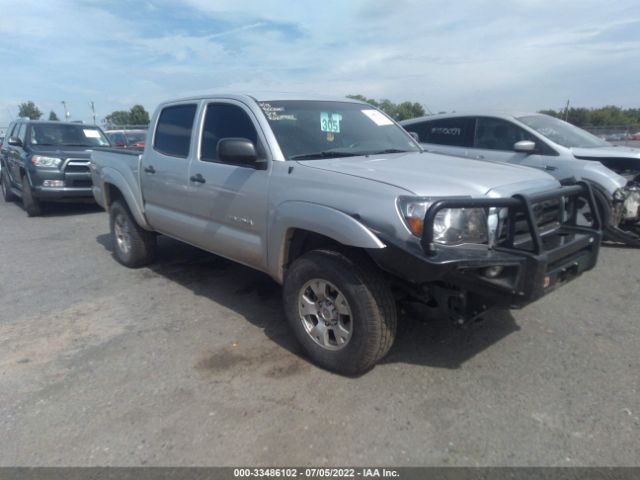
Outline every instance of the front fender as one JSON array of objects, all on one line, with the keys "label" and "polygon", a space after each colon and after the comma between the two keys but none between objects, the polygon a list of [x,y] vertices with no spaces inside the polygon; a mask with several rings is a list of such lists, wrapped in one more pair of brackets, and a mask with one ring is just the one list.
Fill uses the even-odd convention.
[{"label": "front fender", "polygon": [[127,179],[119,170],[108,167],[103,167],[100,172],[102,189],[105,201],[105,207],[106,209],[113,199],[107,198],[108,194],[107,185],[111,185],[121,193],[129,209],[140,227],[148,230],[152,230],[145,217],[142,198],[138,187],[138,195],[130,185],[138,185],[136,178],[131,173],[131,178]]},{"label": "front fender", "polygon": [[598,186],[611,197],[615,191],[626,186],[627,180],[623,177],[599,162],[592,161],[583,167],[581,174],[582,179],[586,180]]},{"label": "front fender", "polygon": [[308,202],[296,201],[288,201],[279,205],[273,215],[268,236],[268,270],[277,282],[282,283],[284,278],[284,269],[287,241],[292,230],[299,229],[316,233],[332,239],[344,245],[370,249],[381,249],[387,247],[370,229],[354,218],[334,208]]}]

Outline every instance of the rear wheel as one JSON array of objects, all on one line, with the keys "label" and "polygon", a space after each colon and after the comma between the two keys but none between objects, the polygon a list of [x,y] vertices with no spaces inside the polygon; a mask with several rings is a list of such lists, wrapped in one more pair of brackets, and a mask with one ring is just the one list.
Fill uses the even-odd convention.
[{"label": "rear wheel", "polygon": [[366,256],[347,256],[333,251],[317,250],[308,253],[296,260],[288,270],[283,289],[285,312],[290,325],[303,348],[315,363],[329,370],[349,374],[362,373],[373,367],[389,350],[394,340],[397,326],[397,315],[395,301],[388,285],[383,277]]},{"label": "rear wheel", "polygon": [[10,182],[4,168],[0,173],[0,190],[1,188],[3,198],[5,202],[11,202],[16,198],[14,194],[11,189]]},{"label": "rear wheel", "polygon": [[38,199],[33,196],[33,192],[30,185],[28,178],[25,173],[22,177],[22,198],[23,206],[26,212],[29,217],[40,216],[42,213],[42,208],[41,204]]},{"label": "rear wheel", "polygon": [[156,235],[140,227],[135,220],[126,205],[116,200],[110,207],[110,227],[112,243],[114,250],[114,256],[123,265],[134,268],[146,265],[152,262],[155,257],[156,247]]}]

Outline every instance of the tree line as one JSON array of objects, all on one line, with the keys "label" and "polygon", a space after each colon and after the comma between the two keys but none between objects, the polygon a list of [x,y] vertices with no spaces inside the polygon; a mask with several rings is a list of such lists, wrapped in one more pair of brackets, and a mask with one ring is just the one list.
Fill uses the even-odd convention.
[{"label": "tree line", "polygon": [[[111,128],[123,127],[131,125],[140,126],[147,126],[150,120],[149,115],[142,105],[136,104],[129,110],[114,111],[106,116],[103,120],[104,127]],[[18,116],[22,118],[28,118],[32,120],[39,120],[44,114],[33,101],[22,102],[18,107]],[[51,110],[48,117],[49,121],[59,121],[59,118],[55,112]]]},{"label": "tree line", "polygon": [[582,128],[587,127],[627,127],[640,129],[640,108],[631,108],[625,109],[615,106],[610,105],[598,108],[576,108],[572,107],[567,109],[553,110],[554,109],[542,110],[539,112],[565,120],[572,124]]},{"label": "tree line", "polygon": [[[640,129],[640,108],[629,108],[625,109],[615,106],[609,105],[604,107],[594,108],[573,107],[566,109],[553,110],[553,109],[542,110],[539,112],[565,120],[579,127],[627,127],[633,129]],[[425,109],[420,103],[407,101],[396,104],[387,99],[376,100],[358,94],[347,97],[366,102],[380,109],[397,121],[426,115]],[[129,110],[113,111],[102,120],[105,127],[114,128],[132,125],[147,126],[150,120],[149,115],[142,105],[136,104]],[[41,118],[43,114],[33,101],[28,101],[19,105],[19,116],[36,120]],[[49,114],[48,119],[54,121],[60,120],[53,110]]]}]

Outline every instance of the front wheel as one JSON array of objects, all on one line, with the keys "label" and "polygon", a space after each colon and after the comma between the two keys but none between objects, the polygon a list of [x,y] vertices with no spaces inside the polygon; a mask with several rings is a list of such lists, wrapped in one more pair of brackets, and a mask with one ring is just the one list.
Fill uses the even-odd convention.
[{"label": "front wheel", "polygon": [[[607,198],[602,192],[594,188],[593,191],[594,197],[602,223],[602,228],[604,236],[604,240],[608,241],[621,243],[633,247],[640,247],[640,232],[634,231],[633,227],[626,229],[613,224],[613,219],[611,202]],[[583,213],[589,209],[584,205],[578,212],[580,225],[591,225],[592,219],[589,213]]]},{"label": "front wheel", "polygon": [[33,196],[33,192],[29,183],[28,177],[25,173],[22,177],[22,197],[23,207],[29,217],[40,216],[42,213],[42,208],[40,203],[38,199]]},{"label": "front wheel", "polygon": [[143,266],[152,262],[155,257],[156,247],[156,238],[155,234],[140,227],[135,220],[126,205],[116,201],[110,206],[110,229],[115,258],[123,265],[133,268]]},{"label": "front wheel", "polygon": [[0,190],[1,188],[3,198],[5,202],[10,202],[14,200],[15,196],[11,189],[10,182],[6,173],[4,169],[0,171]]},{"label": "front wheel", "polygon": [[364,255],[348,256],[332,251],[317,250],[307,253],[295,261],[288,270],[284,283],[283,294],[286,317],[298,340],[311,359],[323,368],[344,374],[360,374],[372,368],[389,350],[394,340],[397,326],[397,315],[395,301],[389,287],[381,274]]}]

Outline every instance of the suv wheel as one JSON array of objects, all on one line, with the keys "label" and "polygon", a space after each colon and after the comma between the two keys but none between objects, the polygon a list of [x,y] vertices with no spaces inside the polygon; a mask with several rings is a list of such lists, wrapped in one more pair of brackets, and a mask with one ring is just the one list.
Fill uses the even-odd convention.
[{"label": "suv wheel", "polygon": [[329,370],[349,374],[358,374],[369,370],[388,352],[395,338],[397,322],[396,304],[390,289],[382,275],[366,256],[348,256],[332,251],[317,250],[307,253],[295,261],[288,270],[283,289],[285,312],[289,323],[301,345],[314,362]]},{"label": "suv wheel", "polygon": [[114,256],[121,264],[133,268],[143,266],[152,262],[155,256],[156,246],[156,235],[140,227],[135,220],[126,205],[116,200],[110,207],[110,227],[112,243],[114,250]]},{"label": "suv wheel", "polygon": [[5,202],[10,202],[14,200],[15,196],[11,189],[11,188],[7,173],[6,175],[4,168],[0,173],[0,190],[1,188],[3,198]]},{"label": "suv wheel", "polygon": [[38,216],[42,214],[42,208],[40,203],[37,198],[34,197],[28,178],[25,173],[22,177],[22,198],[23,206],[28,216],[31,217]]}]

